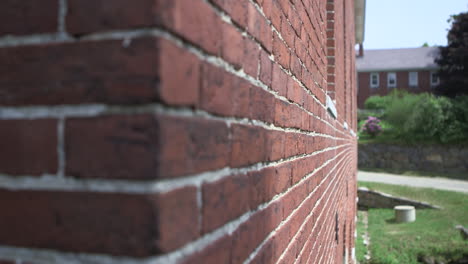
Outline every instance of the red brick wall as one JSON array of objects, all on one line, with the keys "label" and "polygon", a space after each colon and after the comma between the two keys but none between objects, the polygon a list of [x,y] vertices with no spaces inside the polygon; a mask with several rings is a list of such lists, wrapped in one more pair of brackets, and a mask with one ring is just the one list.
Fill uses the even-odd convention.
[{"label": "red brick wall", "polygon": [[[379,87],[374,88],[370,88],[370,72],[358,72],[358,107],[362,109],[364,105],[366,99],[373,95],[380,95],[382,96],[387,94],[396,88],[387,88],[387,72],[379,72]],[[418,87],[409,87],[409,71],[396,71],[397,77],[397,89],[405,90],[413,93],[432,92],[433,90],[430,83],[430,71],[418,70]]]},{"label": "red brick wall", "polygon": [[[353,262],[356,192],[356,92],[354,62],[354,4],[352,0],[336,2],[327,14],[327,0],[235,0],[141,0],[129,2],[121,0],[65,0],[40,2],[7,0],[0,3],[0,108],[0,205],[2,212],[0,231],[0,262],[33,263],[343,263],[343,256]],[[336,51],[333,94],[329,90],[327,29],[330,23],[335,27],[333,47]],[[327,94],[333,97],[337,119],[327,111]]]}]

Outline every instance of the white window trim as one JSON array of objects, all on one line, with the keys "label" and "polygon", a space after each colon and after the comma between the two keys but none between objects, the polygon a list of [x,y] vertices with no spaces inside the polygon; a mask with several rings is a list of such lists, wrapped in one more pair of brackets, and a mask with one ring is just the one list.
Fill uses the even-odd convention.
[{"label": "white window trim", "polygon": [[[408,85],[411,87],[418,87],[418,73],[417,71],[415,72],[409,72],[408,75]],[[410,81],[412,80],[411,77],[412,74],[415,74],[415,82],[413,83]]]},{"label": "white window trim", "polygon": [[436,73],[435,71],[431,71],[430,74],[430,82],[431,86],[436,86],[440,84],[440,78],[437,78],[437,82],[434,82],[433,74],[437,74]]},{"label": "white window trim", "polygon": [[[373,88],[378,88],[380,84],[379,75],[379,73],[377,73],[373,72],[375,73],[370,73],[370,87]],[[372,82],[373,76],[377,76],[377,84],[373,84]]]},{"label": "white window trim", "polygon": [[[387,75],[387,87],[390,88],[396,88],[397,86],[397,77],[396,72],[388,72]],[[395,82],[392,86],[390,83],[390,76],[394,75],[392,76],[394,76]]]}]

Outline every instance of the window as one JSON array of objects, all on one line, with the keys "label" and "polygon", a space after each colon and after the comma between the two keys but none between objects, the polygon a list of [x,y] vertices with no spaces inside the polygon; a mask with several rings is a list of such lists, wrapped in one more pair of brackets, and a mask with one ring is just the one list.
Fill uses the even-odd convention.
[{"label": "window", "polygon": [[412,87],[417,87],[418,85],[418,72],[409,72],[409,86]]},{"label": "window", "polygon": [[387,75],[387,87],[390,88],[395,88],[397,84],[396,73],[394,72],[389,72]]},{"label": "window", "polygon": [[377,73],[371,73],[370,76],[370,86],[371,88],[375,88],[379,87],[379,74]]},{"label": "window", "polygon": [[431,86],[435,86],[439,85],[439,78],[436,72],[431,72],[430,76]]}]

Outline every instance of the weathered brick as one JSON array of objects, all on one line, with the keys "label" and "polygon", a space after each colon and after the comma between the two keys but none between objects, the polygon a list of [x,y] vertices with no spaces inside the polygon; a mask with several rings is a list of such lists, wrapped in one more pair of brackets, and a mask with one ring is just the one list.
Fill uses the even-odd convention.
[{"label": "weathered brick", "polygon": [[4,210],[2,214],[2,223],[10,227],[0,232],[0,238],[3,244],[13,246],[46,248],[58,250],[133,256],[145,256],[156,255],[176,249],[198,236],[197,218],[196,188],[190,187],[156,195],[133,195],[129,194],[49,191],[16,191],[0,190],[0,203]]},{"label": "weathered brick", "polygon": [[288,78],[289,78],[283,70],[277,65],[273,65],[272,76],[272,89],[282,96],[287,96],[287,86]]},{"label": "weathered brick", "polygon": [[205,183],[202,188],[203,202],[203,219],[202,232],[205,233],[209,232],[217,228],[249,211],[250,194],[249,177],[245,174],[240,174],[238,175],[233,175],[212,183]]},{"label": "weathered brick", "polygon": [[39,176],[43,174],[52,174],[57,172],[58,168],[58,162],[57,145],[58,139],[57,130],[57,121],[52,119],[37,119],[35,120],[0,120],[0,140],[2,148],[0,152],[0,172],[15,175],[34,175]]},{"label": "weathered brick", "polygon": [[230,263],[231,255],[231,248],[233,237],[229,235],[226,235],[209,245],[205,248],[199,252],[197,252],[190,256],[184,259],[179,263],[186,264],[198,263],[209,264]]},{"label": "weathered brick", "polygon": [[240,68],[243,62],[243,58],[244,58],[243,54],[245,49],[244,46],[244,42],[245,42],[244,38],[238,30],[233,26],[227,23],[223,23],[222,26],[223,31],[221,53],[223,58],[229,62],[233,64],[236,69]]},{"label": "weathered brick", "polygon": [[67,31],[73,34],[82,34],[94,32],[121,29],[128,29],[142,27],[149,27],[157,24],[158,13],[163,11],[167,12],[170,10],[167,1],[138,0],[133,3],[132,8],[128,8],[128,2],[124,0],[69,0],[67,3],[68,7],[67,10],[66,23]]},{"label": "weathered brick", "polygon": [[162,10],[161,14],[168,17],[163,19],[161,23],[194,44],[200,47],[210,54],[219,55],[221,51],[222,39],[222,23],[221,18],[217,15],[212,7],[205,1],[192,1],[189,3],[185,1],[174,1],[164,0],[164,7],[169,4],[170,8],[166,7],[167,11]]},{"label": "weathered brick", "polygon": [[178,47],[166,40],[161,40],[160,44],[161,56],[160,54],[159,94],[160,100],[167,104],[176,105],[196,105],[199,99],[200,81],[200,72],[201,64],[198,58],[184,49]]},{"label": "weathered brick", "polygon": [[266,52],[262,51],[260,53],[260,68],[259,79],[265,84],[270,87],[272,84],[272,62],[269,58],[269,56]]},{"label": "weathered brick", "polygon": [[266,159],[265,143],[266,139],[266,132],[263,128],[251,126],[239,125],[231,125],[232,141],[232,149],[230,165],[233,167],[239,167],[247,165],[256,163],[262,161]]},{"label": "weathered brick", "polygon": [[151,38],[133,39],[128,46],[122,44],[121,40],[89,41],[74,43],[49,44],[33,46],[24,46],[5,48],[0,49],[0,59],[2,63],[0,67],[0,104],[7,105],[62,104],[70,104],[100,102],[126,104],[131,104],[155,101],[158,96],[158,40]]},{"label": "weathered brick", "polygon": [[247,6],[250,2],[247,0],[239,0],[235,1],[227,0],[214,0],[212,1],[216,4],[232,17],[234,23],[238,24],[240,27],[245,28],[247,27],[247,19],[248,15]]},{"label": "weathered brick", "polygon": [[259,52],[260,52],[259,48],[256,43],[252,40],[248,39],[245,39],[245,43],[243,58],[243,67],[245,72],[249,75],[255,78],[257,78],[258,74],[259,56]]},{"label": "weathered brick", "polygon": [[0,11],[0,36],[5,35],[21,35],[36,34],[57,32],[58,28],[58,1],[54,0],[32,1],[2,0]]},{"label": "weathered brick", "polygon": [[255,213],[250,219],[239,227],[233,235],[232,252],[231,263],[234,264],[243,263],[244,261],[251,253],[266,237],[272,230],[278,226],[282,219],[281,211],[282,213],[281,203],[275,202],[264,209]]},{"label": "weathered brick", "polygon": [[224,71],[223,69],[207,64],[203,64],[203,74],[201,95],[199,104],[201,108],[210,112],[221,115],[232,116],[248,117],[250,110],[250,85],[244,80]]},{"label": "weathered brick", "polygon": [[66,120],[66,174],[76,177],[93,178],[149,179],[173,177],[225,167],[229,162],[230,144],[228,138],[228,129],[225,123],[200,119],[158,116],[147,115],[119,115],[90,118],[74,118]]},{"label": "weathered brick", "polygon": [[259,120],[269,123],[273,123],[274,118],[274,114],[275,105],[277,101],[273,95],[265,91],[259,87],[252,87],[250,90],[250,97],[249,118]]},{"label": "weathered brick", "polygon": [[292,168],[290,164],[284,164],[279,166],[266,168],[259,171],[248,173],[249,181],[249,186],[250,194],[249,192],[250,205],[251,209],[255,209],[260,205],[269,201],[276,195],[281,193],[287,190],[291,183],[290,178]]},{"label": "weathered brick", "polygon": [[258,11],[253,4],[249,3],[248,7],[248,30],[257,40],[261,42],[262,46],[270,53],[272,49],[272,32],[266,20]]},{"label": "weathered brick", "polygon": [[275,57],[275,60],[281,64],[284,68],[289,69],[290,56],[290,52],[286,46],[279,37],[275,34],[273,38],[273,53]]}]

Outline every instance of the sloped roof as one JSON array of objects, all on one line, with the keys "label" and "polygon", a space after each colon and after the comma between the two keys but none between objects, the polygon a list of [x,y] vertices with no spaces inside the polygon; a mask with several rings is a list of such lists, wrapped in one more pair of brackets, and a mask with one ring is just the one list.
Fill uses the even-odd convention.
[{"label": "sloped roof", "polygon": [[388,49],[364,50],[364,56],[356,58],[357,71],[382,71],[395,70],[418,69],[433,69],[437,68],[437,64],[435,63],[435,59],[439,52],[437,47],[422,47],[418,48]]}]

